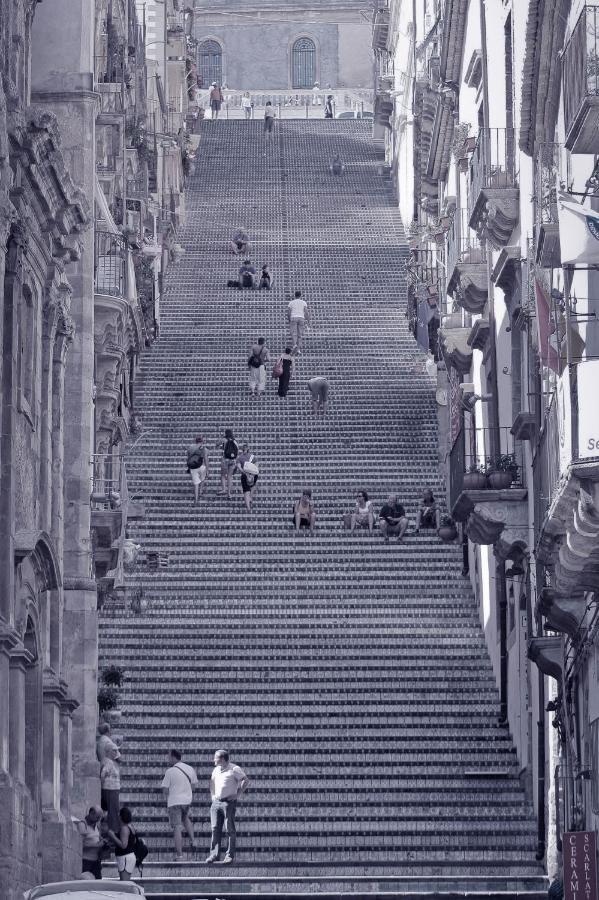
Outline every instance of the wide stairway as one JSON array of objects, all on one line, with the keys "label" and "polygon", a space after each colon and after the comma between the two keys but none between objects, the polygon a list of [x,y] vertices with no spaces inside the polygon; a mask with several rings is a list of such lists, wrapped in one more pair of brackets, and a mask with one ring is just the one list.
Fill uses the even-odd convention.
[{"label": "wide stairway", "polygon": [[[142,613],[107,606],[101,622],[101,665],[121,664],[127,671],[120,732],[124,739],[123,793],[152,848],[142,879],[147,893],[160,898],[279,896],[508,897],[545,897],[543,874],[536,860],[533,812],[518,783],[518,766],[507,728],[499,724],[498,696],[459,546],[442,544],[433,533],[412,534],[418,497],[428,484],[442,496],[437,460],[435,384],[426,374],[405,320],[405,239],[396,204],[366,121],[288,121],[278,124],[273,141],[265,142],[259,122],[204,122],[196,173],[188,182],[184,257],[170,270],[162,303],[160,339],[144,353],[135,402],[144,430],[128,458],[129,492],[143,497],[146,517],[129,531],[143,549],[128,586],[142,601]],[[225,746],[253,781],[238,813],[238,854],[233,866],[203,866],[210,840],[208,783],[214,749]],[[264,334],[274,359],[286,345],[285,306],[293,289],[301,288],[313,319],[286,398],[279,398],[269,376],[266,396],[252,399],[247,388],[247,359],[251,343]],[[197,770],[203,786],[194,803],[200,853],[176,864],[160,781],[173,745]],[[404,502],[413,526],[403,545],[361,531],[351,536],[341,525],[360,488],[368,491],[378,509],[392,491]],[[257,455],[260,477],[252,514],[245,511],[237,477],[231,501],[219,494],[219,443],[227,426]],[[238,265],[226,243],[239,224],[250,232],[255,264],[268,263],[275,277],[271,293],[226,288]],[[185,467],[185,446],[200,432],[207,436],[211,467],[206,495],[196,507]],[[318,522],[314,536],[293,534],[290,507],[305,485],[312,488]],[[312,415],[306,381],[324,373],[331,383],[331,400],[325,416]],[[337,150],[348,167],[341,179],[328,175],[327,162]]]}]

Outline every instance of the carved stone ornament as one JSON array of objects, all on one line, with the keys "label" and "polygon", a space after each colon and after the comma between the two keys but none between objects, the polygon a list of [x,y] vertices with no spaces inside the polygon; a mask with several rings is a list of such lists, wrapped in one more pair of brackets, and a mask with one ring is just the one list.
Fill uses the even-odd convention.
[{"label": "carved stone ornament", "polygon": [[561,637],[552,636],[550,637],[537,637],[530,640],[528,647],[528,656],[537,666],[542,673],[555,679],[560,683],[562,678],[563,656],[563,645]]},{"label": "carved stone ornament", "polygon": [[439,331],[439,339],[441,351],[447,366],[451,366],[463,375],[470,371],[472,360],[472,349],[468,344],[468,338],[470,331],[469,327],[449,328],[445,321]]},{"label": "carved stone ornament", "polygon": [[577,634],[586,609],[587,602],[583,593],[573,596],[565,596],[558,593],[555,589],[547,587],[542,590],[539,597],[538,608],[552,629],[567,634],[573,639]]}]

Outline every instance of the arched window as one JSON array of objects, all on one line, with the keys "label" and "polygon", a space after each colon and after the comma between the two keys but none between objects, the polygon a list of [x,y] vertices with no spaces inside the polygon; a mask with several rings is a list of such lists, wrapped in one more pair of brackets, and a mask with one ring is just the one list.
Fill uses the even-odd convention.
[{"label": "arched window", "polygon": [[313,88],[316,81],[316,47],[314,42],[309,38],[301,38],[294,43],[292,51],[292,87],[295,89]]},{"label": "arched window", "polygon": [[214,82],[222,86],[222,49],[219,43],[213,40],[206,40],[198,47],[198,73],[201,79],[201,85],[204,89],[208,87]]}]

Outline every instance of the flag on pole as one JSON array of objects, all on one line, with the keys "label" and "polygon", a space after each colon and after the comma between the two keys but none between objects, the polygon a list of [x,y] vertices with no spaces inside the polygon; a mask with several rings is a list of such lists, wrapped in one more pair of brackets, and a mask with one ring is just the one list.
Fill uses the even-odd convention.
[{"label": "flag on pole", "polygon": [[535,277],[536,318],[539,353],[543,365],[551,369],[555,372],[559,374],[559,356],[552,339],[554,330],[551,318],[551,305],[550,300],[542,284]]},{"label": "flag on pole", "polygon": [[586,203],[580,204],[569,194],[561,191],[558,195],[558,210],[561,253],[561,265],[572,265],[581,264],[586,265],[599,264],[599,213],[594,210]]}]

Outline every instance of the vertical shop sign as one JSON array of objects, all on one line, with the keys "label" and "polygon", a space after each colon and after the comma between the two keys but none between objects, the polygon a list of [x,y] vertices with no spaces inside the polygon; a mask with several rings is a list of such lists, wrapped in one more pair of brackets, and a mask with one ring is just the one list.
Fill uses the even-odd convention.
[{"label": "vertical shop sign", "polygon": [[599,900],[597,893],[597,868],[596,845],[596,832],[565,832],[563,836],[564,882],[564,900]]}]

